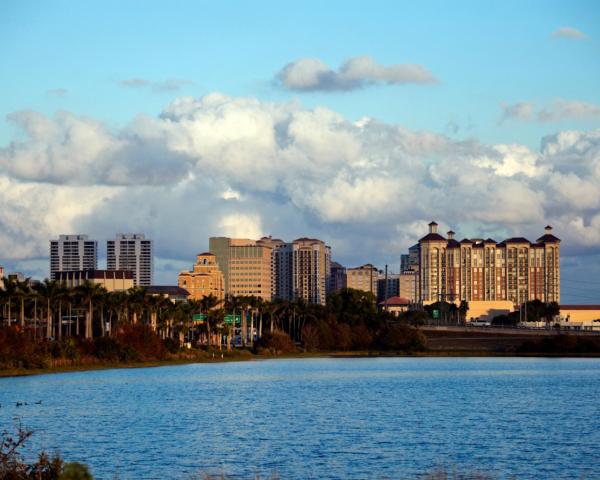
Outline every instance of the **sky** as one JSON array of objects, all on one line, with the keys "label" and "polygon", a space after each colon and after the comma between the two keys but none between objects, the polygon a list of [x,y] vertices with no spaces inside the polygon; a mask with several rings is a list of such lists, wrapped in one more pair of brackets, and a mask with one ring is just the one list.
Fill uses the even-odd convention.
[{"label": "sky", "polygon": [[277,237],[289,240],[306,235],[328,241],[335,260],[352,267],[369,262],[398,271],[399,255],[426,233],[428,221],[437,220],[443,232],[452,227],[460,238],[525,236],[534,241],[549,223],[562,241],[562,302],[600,304],[600,5],[596,1],[410,2],[353,2],[49,1],[5,0],[0,10],[0,266],[41,279],[48,275],[48,241],[60,234],[85,233],[98,240],[102,266],[106,240],[121,232],[144,232],[155,241],[155,283],[176,284],[178,271],[191,268],[196,253],[207,250],[209,236]]}]

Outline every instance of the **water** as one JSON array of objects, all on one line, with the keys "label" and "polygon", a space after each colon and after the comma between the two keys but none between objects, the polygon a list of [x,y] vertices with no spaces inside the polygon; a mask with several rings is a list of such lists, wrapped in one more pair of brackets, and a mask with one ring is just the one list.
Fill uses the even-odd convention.
[{"label": "water", "polygon": [[[314,479],[412,478],[439,465],[452,465],[460,469],[493,472],[498,478],[541,479],[600,478],[600,359],[395,358],[387,359],[317,359],[281,360],[96,371],[0,379],[0,426],[11,427],[17,414],[24,425],[36,430],[31,447],[59,450],[67,460],[89,463],[96,478],[145,479],[184,479],[197,472],[222,473],[246,479],[277,473],[282,479]],[[16,401],[27,401],[28,406],[16,407]]]}]

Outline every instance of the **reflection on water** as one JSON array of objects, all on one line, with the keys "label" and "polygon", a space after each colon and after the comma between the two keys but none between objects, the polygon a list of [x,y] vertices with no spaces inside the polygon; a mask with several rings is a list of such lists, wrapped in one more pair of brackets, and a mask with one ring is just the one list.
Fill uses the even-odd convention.
[{"label": "reflection on water", "polygon": [[[36,433],[31,448],[59,449],[67,460],[88,462],[97,478],[184,478],[199,470],[245,478],[276,473],[283,478],[410,478],[443,463],[492,471],[502,478],[600,478],[597,448],[600,443],[599,413],[600,359],[506,359],[388,358],[384,359],[305,359],[193,365],[125,370],[111,370],[0,379],[0,426],[10,426],[17,414]],[[16,407],[17,401],[26,401],[28,406]]]}]

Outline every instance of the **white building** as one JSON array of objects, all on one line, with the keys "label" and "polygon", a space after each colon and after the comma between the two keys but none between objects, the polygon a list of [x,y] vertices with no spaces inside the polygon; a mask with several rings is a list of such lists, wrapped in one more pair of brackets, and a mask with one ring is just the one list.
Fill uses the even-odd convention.
[{"label": "white building", "polygon": [[153,284],[153,247],[152,240],[146,239],[144,234],[117,234],[116,239],[107,241],[107,270],[123,270],[133,272],[134,286],[149,286]]},{"label": "white building", "polygon": [[70,271],[93,270],[97,269],[97,241],[88,239],[88,235],[60,235],[58,240],[50,240],[50,279],[56,280],[56,273],[62,271]]}]

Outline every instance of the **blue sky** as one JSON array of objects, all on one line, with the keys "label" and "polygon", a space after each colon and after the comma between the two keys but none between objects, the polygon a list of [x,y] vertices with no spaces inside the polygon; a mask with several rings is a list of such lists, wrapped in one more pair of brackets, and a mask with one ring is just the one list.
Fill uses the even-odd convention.
[{"label": "blue sky", "polygon": [[[157,278],[163,283],[174,283],[178,269],[189,267],[195,252],[204,249],[209,234],[270,233],[287,238],[303,235],[321,236],[332,244],[335,258],[351,265],[369,261],[395,264],[397,256],[423,232],[425,221],[434,218],[466,236],[501,236],[517,233],[535,237],[546,223],[553,223],[563,241],[565,284],[583,278],[588,283],[573,289],[571,303],[600,297],[592,283],[600,272],[600,133],[600,5],[594,1],[412,2],[140,2],[4,1],[0,7],[0,139],[0,201],[4,203],[0,219],[0,263],[40,276],[45,275],[48,238],[70,230],[88,232],[103,240],[109,232],[142,230],[157,238]],[[348,77],[345,63],[368,56],[370,62]],[[286,76],[287,68],[320,79],[316,84]],[[423,81],[401,69],[414,64],[433,81]]]},{"label": "blue sky", "polygon": [[[600,103],[600,7],[594,2],[414,2],[353,2],[302,2],[297,4],[276,2],[54,2],[4,1],[0,18],[0,40],[3,60],[0,87],[6,93],[0,102],[1,114],[28,108],[51,114],[59,108],[90,115],[115,125],[124,124],[139,112],[157,115],[174,92],[133,91],[119,87],[119,79],[138,78],[161,81],[171,77],[191,81],[177,93],[197,96],[215,91],[279,101],[297,97],[307,108],[323,104],[350,118],[373,117],[412,128],[446,132],[450,121],[460,126],[459,136],[476,136],[486,142],[521,142],[536,148],[542,135],[553,132],[551,126],[513,122],[498,123],[501,102],[515,103],[525,99],[545,103],[561,98]],[[335,67],[348,58],[367,53],[382,64],[415,63],[426,66],[440,81],[430,88],[419,85],[369,88],[353,92],[296,94],[272,87],[273,75],[287,63],[298,58],[315,57]],[[573,26],[590,37],[585,42],[550,37],[561,26]],[[593,128],[594,121],[561,121],[561,128]],[[0,137],[5,143],[13,132],[4,123]],[[49,89],[67,89],[66,97],[48,94]]]}]

